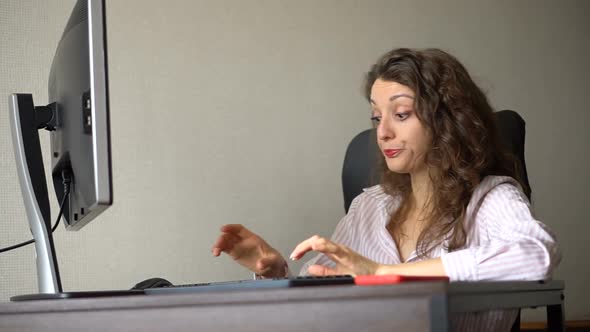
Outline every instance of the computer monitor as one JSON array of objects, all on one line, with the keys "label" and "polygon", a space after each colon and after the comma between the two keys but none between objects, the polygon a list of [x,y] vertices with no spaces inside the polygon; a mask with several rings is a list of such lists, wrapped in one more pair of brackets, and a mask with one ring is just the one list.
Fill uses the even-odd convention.
[{"label": "computer monitor", "polygon": [[67,230],[78,230],[96,217],[112,204],[112,188],[108,93],[105,6],[104,0],[77,0],[53,57],[48,85],[49,100],[47,105],[35,106],[31,94],[14,94],[10,96],[9,103],[13,142],[19,178],[29,225],[35,240],[39,294],[60,294],[62,290],[55,250],[51,233],[51,220],[46,180],[40,146],[38,130],[45,129],[50,130],[50,146],[45,149],[51,156],[53,185],[60,203],[68,193],[63,205],[63,214]]},{"label": "computer monitor", "polygon": [[72,175],[71,191],[64,212],[66,227],[75,230],[79,229],[97,216],[112,204],[112,193],[107,72],[105,20],[103,0],[78,0],[66,26],[54,56],[49,78],[49,103],[55,103],[58,125],[50,132],[52,171],[54,186],[59,202],[63,198],[62,171],[70,171]]}]

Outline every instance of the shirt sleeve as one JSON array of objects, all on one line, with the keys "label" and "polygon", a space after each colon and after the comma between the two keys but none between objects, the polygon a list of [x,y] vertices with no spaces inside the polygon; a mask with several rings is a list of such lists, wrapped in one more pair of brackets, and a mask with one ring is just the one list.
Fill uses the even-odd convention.
[{"label": "shirt sleeve", "polygon": [[[361,194],[354,199],[351,204],[348,212],[338,223],[334,232],[330,238],[331,241],[350,247],[354,240],[355,236],[354,221],[357,217],[359,203],[363,195]],[[304,276],[308,275],[308,268],[312,265],[322,265],[331,268],[335,268],[335,263],[323,254],[317,254],[317,255],[305,263],[301,269],[299,275]]]},{"label": "shirt sleeve", "polygon": [[561,259],[561,254],[557,245],[556,239],[547,226],[534,218],[531,213],[528,200],[518,188],[511,184],[503,184],[491,189],[483,199],[480,207],[475,216],[475,226],[478,230],[478,238],[475,245],[459,250],[441,255],[442,260],[445,270],[451,281],[508,280],[548,280]]}]

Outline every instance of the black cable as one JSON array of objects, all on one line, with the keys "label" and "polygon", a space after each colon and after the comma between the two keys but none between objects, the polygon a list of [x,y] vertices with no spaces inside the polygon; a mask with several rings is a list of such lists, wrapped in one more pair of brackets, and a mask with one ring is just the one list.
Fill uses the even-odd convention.
[{"label": "black cable", "polygon": [[[64,196],[60,204],[60,208],[56,223],[51,229],[52,234],[57,228],[61,219],[64,205],[70,193],[70,187],[69,185],[70,181],[69,176],[67,179],[65,176],[63,181],[64,187]],[[0,248],[0,253],[9,251],[28,245],[35,242],[35,238],[27,241],[18,244],[3,248]]]}]

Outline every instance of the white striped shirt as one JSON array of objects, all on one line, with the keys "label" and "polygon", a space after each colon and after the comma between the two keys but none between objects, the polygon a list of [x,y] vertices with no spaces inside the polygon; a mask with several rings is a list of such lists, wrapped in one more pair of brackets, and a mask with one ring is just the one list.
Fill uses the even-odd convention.
[{"label": "white striped shirt", "polygon": [[[487,176],[475,189],[467,208],[464,226],[467,236],[466,247],[449,253],[442,245],[432,251],[429,258],[441,258],[445,270],[451,281],[516,280],[539,280],[548,279],[561,258],[555,237],[546,225],[532,217],[529,201],[522,192],[518,183],[510,177]],[[396,244],[386,228],[392,214],[399,207],[400,199],[386,194],[380,185],[366,189],[352,201],[348,214],[338,224],[331,238],[334,242],[347,246],[363,256],[382,264],[402,264]],[[509,331],[518,311],[510,309],[455,315],[451,320],[453,331]],[[325,255],[319,254],[304,265],[300,274],[306,274],[309,265],[316,264],[334,267],[334,263]],[[414,251],[405,262],[411,262],[421,260]]]}]

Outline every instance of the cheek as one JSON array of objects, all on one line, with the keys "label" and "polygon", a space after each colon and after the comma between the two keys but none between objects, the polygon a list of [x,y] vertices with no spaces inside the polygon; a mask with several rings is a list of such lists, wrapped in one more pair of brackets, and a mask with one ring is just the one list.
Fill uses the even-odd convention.
[{"label": "cheek", "polygon": [[417,139],[417,144],[416,148],[417,152],[422,155],[426,153],[428,151],[429,147],[429,141],[427,137],[420,137],[418,141]]},{"label": "cheek", "polygon": [[431,141],[430,137],[424,129],[420,125],[420,127],[416,129],[413,133],[412,138],[412,146],[415,157],[424,156],[428,151],[431,145]]}]

